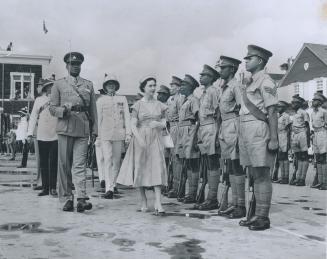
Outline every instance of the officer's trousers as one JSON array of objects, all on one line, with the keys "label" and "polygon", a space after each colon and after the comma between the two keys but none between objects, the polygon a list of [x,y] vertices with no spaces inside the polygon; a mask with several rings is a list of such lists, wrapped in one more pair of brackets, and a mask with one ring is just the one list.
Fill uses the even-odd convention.
[{"label": "officer's trousers", "polygon": [[101,140],[101,146],[103,154],[104,160],[104,165],[103,172],[106,184],[106,192],[109,191],[114,191],[114,187],[116,186],[116,182],[121,164],[121,158],[123,143],[123,141],[122,141]]},{"label": "officer's trousers", "polygon": [[63,135],[58,135],[58,171],[59,197],[61,201],[66,201],[73,198],[72,189],[72,181],[74,181],[76,191],[78,199],[83,199],[88,198],[86,195],[86,163],[88,144],[88,137],[75,137]]},{"label": "officer's trousers", "polygon": [[99,140],[97,140],[95,144],[96,157],[97,161],[97,165],[99,180],[100,182],[104,180],[105,180],[104,175],[104,158],[101,146],[101,141]]}]

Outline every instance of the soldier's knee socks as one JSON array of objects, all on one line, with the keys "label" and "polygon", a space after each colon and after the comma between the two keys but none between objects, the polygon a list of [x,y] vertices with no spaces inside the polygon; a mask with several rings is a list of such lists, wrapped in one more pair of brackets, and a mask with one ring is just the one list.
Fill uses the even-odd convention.
[{"label": "soldier's knee socks", "polygon": [[177,192],[179,183],[180,181],[182,169],[182,164],[180,160],[180,159],[175,156],[173,160],[173,190]]},{"label": "soldier's knee socks", "polygon": [[192,170],[192,186],[194,189],[194,194],[196,197],[198,188],[199,182],[199,171],[196,171]]},{"label": "soldier's knee socks", "polygon": [[323,187],[327,187],[327,153],[324,153],[320,155],[322,168],[322,183]]},{"label": "soldier's knee socks", "polygon": [[256,168],[256,170],[254,174],[254,190],[256,201],[256,208],[255,215],[258,216],[268,217],[271,203],[272,191],[272,184],[270,178],[270,172],[269,168],[265,168],[259,169]]},{"label": "soldier's knee socks", "polygon": [[287,160],[286,159],[283,163],[284,167],[283,165],[284,171],[284,175],[283,179],[284,179],[288,181],[289,181],[289,161]]},{"label": "soldier's knee socks", "polygon": [[235,176],[231,174],[229,174],[229,178],[232,192],[232,205],[236,206],[237,204],[238,197],[237,196],[237,189],[235,181]]},{"label": "soldier's knee socks", "polygon": [[237,196],[237,206],[244,207],[245,207],[245,175],[240,175],[242,176],[234,176],[235,185]]},{"label": "soldier's knee socks", "polygon": [[217,196],[219,181],[219,172],[218,170],[214,171],[212,170],[208,170],[208,182],[209,190],[207,198],[209,200],[217,200]]}]

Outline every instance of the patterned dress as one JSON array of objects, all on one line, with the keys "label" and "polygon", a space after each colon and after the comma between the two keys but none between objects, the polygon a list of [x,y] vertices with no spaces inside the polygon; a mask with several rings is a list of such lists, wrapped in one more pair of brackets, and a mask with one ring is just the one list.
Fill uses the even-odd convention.
[{"label": "patterned dress", "polygon": [[147,101],[143,98],[134,104],[132,108],[132,117],[137,119],[137,129],[141,138],[145,141],[145,147],[140,146],[136,138],[133,136],[120,170],[117,182],[121,184],[137,187],[143,187],[163,185],[167,185],[167,173],[164,154],[164,147],[162,143],[162,129],[158,128],[150,128],[149,125],[152,121],[160,121],[165,117],[165,113],[167,106],[156,100]]}]

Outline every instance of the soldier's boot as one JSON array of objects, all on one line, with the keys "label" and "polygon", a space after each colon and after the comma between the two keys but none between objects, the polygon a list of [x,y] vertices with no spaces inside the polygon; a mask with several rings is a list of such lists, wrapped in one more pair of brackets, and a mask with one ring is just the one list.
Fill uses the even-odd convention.
[{"label": "soldier's boot", "polygon": [[270,181],[268,172],[257,172],[254,182],[254,191],[256,199],[256,206],[255,215],[257,218],[249,227],[250,230],[264,230],[270,228],[269,213],[270,208],[271,204],[272,190],[272,186],[271,181]]},{"label": "soldier's boot", "polygon": [[191,170],[187,170],[188,179],[189,187],[189,191],[187,197],[186,195],[183,202],[187,204],[194,203],[196,202],[196,198],[198,183],[199,176],[198,172],[195,172]]},{"label": "soldier's boot", "polygon": [[327,190],[327,164],[325,163],[323,164],[322,165],[322,175],[323,181],[321,187],[320,186],[319,190]]},{"label": "soldier's boot", "polygon": [[84,212],[86,210],[91,210],[92,208],[92,203],[86,201],[86,199],[82,198],[78,198],[77,201],[78,202],[77,205],[77,212]]},{"label": "soldier's boot", "polygon": [[208,183],[209,189],[207,197],[207,200],[203,203],[199,205],[198,209],[201,210],[209,210],[218,209],[218,201],[217,196],[219,181],[219,171],[217,170],[209,170],[207,171],[208,175]]},{"label": "soldier's boot", "polygon": [[309,187],[314,188],[315,188],[319,189],[321,186],[323,182],[322,169],[322,164],[318,163],[316,165],[316,173],[315,178],[311,186]]},{"label": "soldier's boot", "polygon": [[237,200],[237,205],[235,209],[229,214],[229,218],[232,219],[237,219],[242,218],[246,216],[245,197],[245,175],[237,175],[239,176],[234,176],[235,186],[236,186]]}]

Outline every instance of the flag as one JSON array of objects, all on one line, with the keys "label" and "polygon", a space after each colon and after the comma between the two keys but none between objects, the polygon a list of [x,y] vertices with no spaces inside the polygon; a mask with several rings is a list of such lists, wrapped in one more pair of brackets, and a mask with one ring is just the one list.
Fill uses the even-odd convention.
[{"label": "flag", "polygon": [[13,45],[11,41],[9,45],[8,45],[6,50],[8,51],[12,51]]},{"label": "flag", "polygon": [[43,30],[45,34],[48,32],[48,28],[47,30],[45,22],[43,19]]}]

